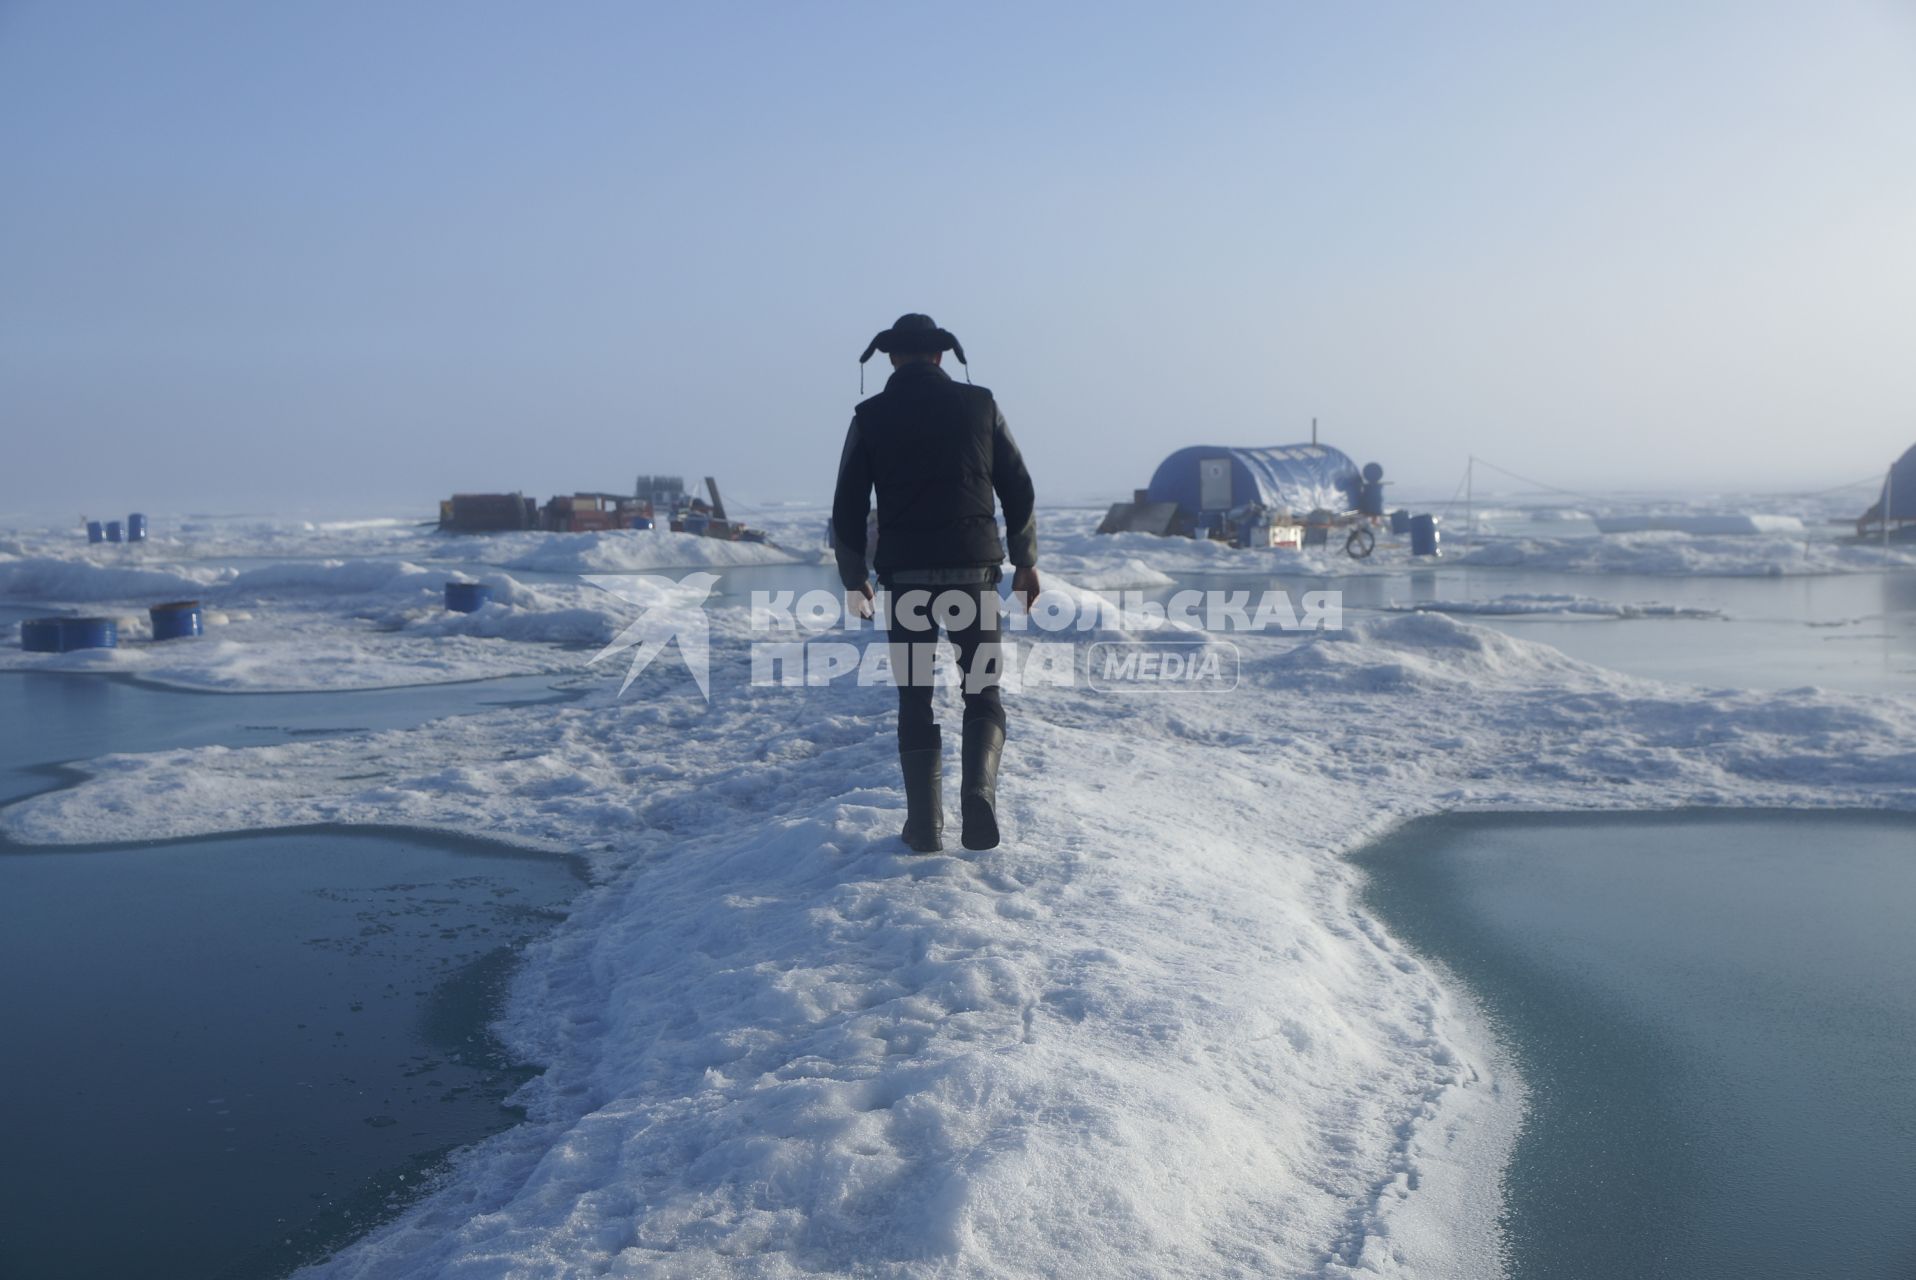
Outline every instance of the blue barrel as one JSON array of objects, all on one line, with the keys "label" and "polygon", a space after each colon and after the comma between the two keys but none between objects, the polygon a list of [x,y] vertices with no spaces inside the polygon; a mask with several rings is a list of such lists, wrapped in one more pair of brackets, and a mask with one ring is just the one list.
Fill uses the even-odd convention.
[{"label": "blue barrel", "polygon": [[106,521],[105,528],[106,541],[110,543],[121,543],[123,539],[122,526],[121,521]]},{"label": "blue barrel", "polygon": [[653,518],[641,516],[629,517],[627,527],[634,530],[648,531],[654,528]]},{"label": "blue barrel", "polygon": [[1334,515],[1327,509],[1320,508],[1310,511],[1306,517],[1301,546],[1306,548],[1327,547],[1329,530]]},{"label": "blue barrel", "polygon": [[1377,462],[1369,462],[1361,470],[1362,482],[1359,488],[1358,507],[1360,514],[1377,518],[1384,515],[1384,493],[1383,468]]},{"label": "blue barrel", "polygon": [[492,600],[491,587],[479,583],[447,582],[444,587],[445,597],[445,608],[450,611],[465,613],[475,612]]},{"label": "blue barrel", "polygon": [[92,648],[117,648],[117,623],[115,619],[103,617],[70,617],[59,619],[59,639],[61,652]]},{"label": "blue barrel", "polygon": [[155,642],[203,635],[203,612],[199,601],[177,601],[151,606],[149,612],[152,623],[152,637]]},{"label": "blue barrel", "polygon": [[57,653],[62,651],[61,630],[63,619],[55,617],[23,620],[20,626],[21,649],[27,652]]},{"label": "blue barrel", "polygon": [[129,543],[138,542],[143,542],[147,540],[147,517],[141,513],[133,513],[128,516],[126,524],[126,538]]},{"label": "blue barrel", "polygon": [[87,522],[86,527],[89,543],[100,543],[105,541],[105,528],[102,522],[96,520]]},{"label": "blue barrel", "polygon": [[1389,512],[1390,528],[1393,535],[1401,536],[1409,532],[1411,525],[1411,517],[1409,511],[1402,509],[1398,509]]},{"label": "blue barrel", "polygon": [[1421,514],[1410,518],[1409,525],[1412,555],[1417,556],[1429,556],[1440,555],[1439,546],[1440,537],[1434,516],[1427,514]]}]

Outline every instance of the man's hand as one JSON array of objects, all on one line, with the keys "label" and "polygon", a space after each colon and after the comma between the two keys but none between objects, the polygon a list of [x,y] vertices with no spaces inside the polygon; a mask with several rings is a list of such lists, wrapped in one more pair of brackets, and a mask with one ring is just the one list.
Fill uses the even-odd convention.
[{"label": "man's hand", "polygon": [[1032,602],[1041,592],[1039,576],[1035,566],[1018,567],[1014,573],[1012,585],[1012,595],[1018,598],[1021,606],[1028,611]]},{"label": "man's hand", "polygon": [[859,618],[869,619],[874,617],[874,592],[870,582],[866,581],[857,588],[847,590],[846,597],[849,610]]}]

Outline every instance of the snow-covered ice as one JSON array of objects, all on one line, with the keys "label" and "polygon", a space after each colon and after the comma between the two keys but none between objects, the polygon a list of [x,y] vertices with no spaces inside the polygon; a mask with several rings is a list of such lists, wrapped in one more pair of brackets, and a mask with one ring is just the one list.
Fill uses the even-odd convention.
[{"label": "snow-covered ice", "polygon": [[1567,593],[1513,592],[1483,599],[1465,599],[1422,601],[1387,606],[1392,611],[1437,612],[1461,615],[1506,616],[1570,615],[1609,618],[1710,618],[1723,616],[1719,610],[1653,602],[1616,602]]},{"label": "snow-covered ice", "polygon": [[[1294,1276],[1495,1274],[1495,1187],[1522,1091],[1471,1007],[1362,911],[1347,852],[1411,817],[1454,808],[1651,808],[1683,805],[1916,807],[1916,698],[1697,689],[1623,676],[1437,612],[1404,612],[1319,635],[1236,635],[1242,682],[1231,694],[1171,696],[1030,685],[1014,697],[1002,792],[1007,845],[984,855],[906,856],[888,689],[753,687],[746,608],[713,608],[710,705],[675,661],[653,665],[622,699],[616,670],[577,703],[481,711],[415,728],[241,749],[215,747],[107,757],[85,764],[86,780],[0,810],[14,840],[76,844],[320,823],[387,824],[481,833],[588,858],[595,885],[518,973],[500,1031],[542,1073],[518,1092],[528,1122],[455,1156],[448,1174],[399,1216],[312,1271],[315,1276]],[[211,688],[339,687],[576,668],[626,620],[627,606],[582,583],[482,572],[499,602],[466,616],[439,607],[447,569],[388,552],[225,566],[163,555],[134,566],[17,543],[0,554],[10,594],[93,605],[191,593],[230,613],[205,641],[6,661],[119,671]],[[1045,552],[1060,596],[1157,580],[1251,554],[1208,544],[1098,538],[1061,520]],[[599,567],[603,544],[587,538],[553,554],[501,542],[490,557]],[[1477,605],[1577,613],[1585,598],[1535,595]],[[317,535],[330,550],[377,539],[379,527]],[[1123,621],[1069,638],[1079,648],[1132,635]]]},{"label": "snow-covered ice", "polygon": [[0,558],[55,557],[112,566],[158,562],[302,559],[350,559],[464,560],[510,568],[550,568],[559,572],[625,571],[777,563],[810,558],[822,547],[823,514],[801,520],[788,517],[769,523],[773,543],[726,542],[667,530],[623,530],[573,534],[521,533],[447,535],[429,523],[395,517],[329,521],[235,517],[153,517],[150,536],[144,543],[86,544],[83,533],[69,526],[22,526],[0,534]]},{"label": "snow-covered ice", "polygon": [[[1443,525],[1443,562],[1488,567],[1514,567],[1559,573],[1719,576],[1793,576],[1916,568],[1916,546],[1857,542],[1838,538],[1833,531],[1703,535],[1659,530],[1598,536],[1591,534],[1482,534],[1495,526],[1494,512],[1478,511],[1479,537],[1463,538],[1464,512],[1459,507]],[[1152,585],[1146,570],[1167,575],[1272,574],[1301,577],[1363,577],[1397,573],[1432,562],[1411,556],[1407,539],[1382,535],[1372,556],[1358,561],[1343,552],[1341,530],[1331,530],[1331,545],[1306,551],[1242,549],[1221,543],[1136,533],[1098,536],[1094,531],[1103,513],[1084,510],[1047,511],[1041,533],[1044,563],[1086,584],[1110,588]],[[1512,525],[1562,522],[1566,518],[1548,509],[1510,513]]]},{"label": "snow-covered ice", "polygon": [[[93,546],[44,538],[0,548],[0,599],[117,617],[123,641],[149,637],[148,604],[181,599],[202,600],[211,639],[202,642],[81,651],[55,657],[19,653],[16,641],[0,650],[0,666],[126,672],[151,681],[204,689],[291,690],[380,687],[568,670],[578,662],[570,648],[602,645],[616,633],[623,606],[585,583],[585,573],[682,573],[694,568],[793,563],[793,556],[762,544],[730,543],[681,534],[506,535],[452,539],[383,524],[352,531],[427,543],[415,549],[456,560],[453,566],[382,557],[338,559],[310,555],[253,563],[261,557],[173,558],[151,547]],[[449,580],[478,580],[492,588],[494,603],[470,615],[446,612],[442,587]],[[534,584],[482,566],[509,561],[543,577]],[[319,545],[333,546],[332,534],[321,533]]]},{"label": "snow-covered ice", "polygon": [[749,688],[738,620],[714,628],[714,705],[705,707],[676,668],[653,669],[623,701],[608,687],[577,705],[474,714],[411,731],[265,748],[107,757],[84,784],[6,810],[8,834],[32,842],[85,842],[317,822],[390,823],[486,832],[592,858],[598,884],[519,976],[503,1030],[546,1073],[521,1090],[530,1122],[463,1154],[442,1186],[315,1273],[340,1276],[645,1274],[1302,1275],[1483,1275],[1491,1188],[1512,1112],[1507,1079],[1456,997],[1357,908],[1354,873],[1337,855],[1412,815],[1459,806],[1916,805],[1916,707],[1805,690],[1782,696],[1711,694],[1625,678],[1439,615],[1405,615],[1313,639],[1244,637],[1244,685],[1232,696],[1163,698],[1030,688],[1017,700],[1006,768],[1007,848],[971,858],[902,856],[888,690]]},{"label": "snow-covered ice", "polygon": [[558,573],[609,573],[654,571],[677,568],[787,564],[795,561],[794,553],[772,544],[721,541],[688,534],[620,531],[570,534],[525,533],[493,535],[483,540],[486,559],[505,568]]},{"label": "snow-covered ice", "polygon": [[1805,529],[1800,518],[1790,515],[1719,513],[1690,513],[1610,515],[1594,517],[1594,522],[1601,533],[1610,534],[1661,531],[1703,535],[1802,534]]},{"label": "snow-covered ice", "polygon": [[1707,536],[1655,531],[1590,537],[1540,538],[1513,537],[1482,541],[1462,553],[1462,562],[1472,566],[1517,567],[1558,572],[1777,577],[1916,568],[1916,547],[1840,541],[1826,537],[1768,534]]},{"label": "snow-covered ice", "polygon": [[[0,651],[0,667],[115,672],[188,688],[255,691],[372,688],[569,670],[579,662],[574,647],[603,644],[617,629],[613,617],[623,607],[580,581],[529,586],[502,572],[478,575],[492,589],[495,602],[471,614],[448,613],[443,606],[444,583],[468,576],[394,560],[299,560],[246,569],[137,569],[34,558],[0,566],[0,592],[10,581],[35,600],[74,605],[120,619],[121,648],[49,655],[21,653],[15,642]],[[208,634],[203,639],[157,644],[124,643],[151,636],[144,602],[180,598],[203,600]]]},{"label": "snow-covered ice", "polygon": [[194,595],[233,578],[233,573],[175,565],[105,564],[91,558],[24,555],[11,556],[0,550],[0,596],[43,602],[77,604],[148,597],[170,599]]}]

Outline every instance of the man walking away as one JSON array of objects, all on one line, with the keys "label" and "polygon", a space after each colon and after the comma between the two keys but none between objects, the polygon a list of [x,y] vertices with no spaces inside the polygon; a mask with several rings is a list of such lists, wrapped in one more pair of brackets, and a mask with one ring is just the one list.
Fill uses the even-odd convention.
[{"label": "man walking away", "polygon": [[994,848],[999,841],[994,788],[1006,728],[998,681],[1001,664],[997,588],[1007,550],[999,537],[993,497],[1003,504],[1014,590],[1026,604],[1039,592],[1033,484],[990,390],[954,381],[940,368],[944,351],[967,363],[959,341],[923,314],[907,314],[874,338],[860,358],[861,365],[877,350],[888,354],[894,369],[883,391],[857,405],[841,458],[832,516],[838,569],[847,591],[873,596],[866,574],[866,521],[874,487],[877,495],[876,575],[892,596],[889,641],[899,696],[898,742],[908,810],[902,838],[917,853],[942,849],[942,737],[933,712],[932,661],[941,622],[958,653],[964,704],[961,759],[962,844],[973,851]]}]

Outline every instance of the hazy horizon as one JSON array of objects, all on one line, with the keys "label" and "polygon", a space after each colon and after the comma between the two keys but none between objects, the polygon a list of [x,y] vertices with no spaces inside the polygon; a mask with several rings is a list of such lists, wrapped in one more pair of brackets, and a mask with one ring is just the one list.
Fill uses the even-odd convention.
[{"label": "hazy horizon", "polygon": [[1622,5],[1591,12],[1496,4],[1449,10],[1252,5],[1076,9],[744,6],[696,13],[660,7],[57,5],[0,3],[0,149],[11,181],[0,215],[0,510],[419,510],[457,489],[625,489],[638,471],[715,475],[738,500],[825,500],[858,384],[857,353],[900,311],[927,310],[964,340],[976,382],[996,388],[1045,500],[1124,494],[1183,444],[1274,444],[1321,436],[1416,492],[1449,493],[1471,453],[1565,489],[1813,490],[1878,474],[1916,438],[1916,172],[1903,160],[1916,129],[1916,11],[1891,3]]}]

